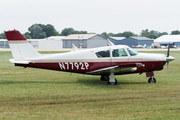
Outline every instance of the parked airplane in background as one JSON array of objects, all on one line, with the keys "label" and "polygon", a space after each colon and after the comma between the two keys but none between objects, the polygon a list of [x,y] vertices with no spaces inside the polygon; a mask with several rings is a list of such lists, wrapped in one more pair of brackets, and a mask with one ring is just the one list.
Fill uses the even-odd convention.
[{"label": "parked airplane in background", "polygon": [[70,72],[86,74],[95,75],[101,75],[101,81],[108,81],[109,84],[113,85],[117,84],[117,80],[115,79],[114,75],[119,75],[137,73],[146,73],[146,77],[150,77],[148,81],[150,83],[156,83],[156,79],[152,76],[154,76],[153,70],[154,71],[162,70],[164,65],[170,61],[175,59],[169,55],[169,47],[167,55],[161,54],[139,53],[129,47],[125,45],[109,46],[89,49],[81,50],[77,50],[73,52],[53,54],[41,54],[35,50],[19,31],[15,30],[5,32],[12,54],[14,59],[10,59],[10,62],[14,63],[16,67],[17,66],[30,67],[55,70]]}]

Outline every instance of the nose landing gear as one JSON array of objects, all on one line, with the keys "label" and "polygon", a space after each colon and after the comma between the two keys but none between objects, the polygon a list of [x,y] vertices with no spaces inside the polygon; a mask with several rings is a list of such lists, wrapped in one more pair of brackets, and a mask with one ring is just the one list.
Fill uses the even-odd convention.
[{"label": "nose landing gear", "polygon": [[156,83],[156,79],[153,77],[151,77],[148,79],[148,83]]},{"label": "nose landing gear", "polygon": [[151,77],[148,79],[148,83],[156,83],[156,79],[152,76],[154,76],[154,73],[152,72],[147,72],[146,75],[146,77]]}]

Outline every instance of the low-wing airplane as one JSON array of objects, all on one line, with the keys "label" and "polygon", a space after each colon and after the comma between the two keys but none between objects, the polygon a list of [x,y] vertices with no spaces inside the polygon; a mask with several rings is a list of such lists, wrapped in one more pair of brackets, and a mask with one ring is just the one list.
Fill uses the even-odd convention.
[{"label": "low-wing airplane", "polygon": [[77,50],[73,52],[62,53],[54,54],[41,54],[35,50],[32,46],[19,31],[15,30],[5,32],[12,54],[14,59],[10,59],[10,62],[15,64],[15,66],[29,67],[47,69],[63,71],[70,72],[86,74],[95,75],[101,75],[101,81],[108,81],[108,84],[115,85],[117,84],[117,80],[115,79],[114,75],[119,75],[137,73],[146,73],[146,77],[150,77],[148,81],[150,83],[156,83],[156,79],[152,76],[154,76],[153,70],[154,71],[162,70],[167,61],[168,67],[170,61],[175,59],[169,55],[169,47],[168,50],[167,55],[161,54],[139,53],[131,48],[125,45],[110,46],[81,50]]}]

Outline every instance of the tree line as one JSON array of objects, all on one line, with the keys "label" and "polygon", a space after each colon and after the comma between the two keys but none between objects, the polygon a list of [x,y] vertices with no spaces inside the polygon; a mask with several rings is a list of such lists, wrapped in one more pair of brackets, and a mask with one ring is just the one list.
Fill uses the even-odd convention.
[{"label": "tree line", "polygon": [[[24,34],[23,34],[26,39],[43,39],[47,37],[54,36],[67,36],[71,34],[91,34],[86,31],[81,31],[75,30],[72,28],[65,28],[60,32],[59,32],[55,29],[53,25],[49,24],[46,25],[42,24],[34,24],[28,28],[28,32],[27,32]],[[134,34],[134,33],[130,31],[126,31],[122,33],[107,33],[105,32],[101,33],[102,36],[107,38],[110,37],[127,37],[125,38],[132,37],[145,37],[153,39],[155,39],[163,35],[168,35],[168,33],[166,32],[160,32],[153,30],[150,31],[147,29],[141,31],[140,35]],[[173,32],[172,30],[170,35],[180,35],[180,31],[178,30],[174,30]],[[0,35],[0,39],[6,39],[5,33],[1,33]]]}]

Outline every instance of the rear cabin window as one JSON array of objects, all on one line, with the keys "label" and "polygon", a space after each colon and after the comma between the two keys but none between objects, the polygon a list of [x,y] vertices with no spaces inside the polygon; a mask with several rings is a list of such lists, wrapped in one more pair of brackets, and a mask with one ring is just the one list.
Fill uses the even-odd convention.
[{"label": "rear cabin window", "polygon": [[101,51],[94,53],[96,54],[98,58],[110,57],[110,53],[109,50],[103,50],[105,51]]},{"label": "rear cabin window", "polygon": [[121,57],[128,56],[124,49],[114,49],[112,52],[112,56],[115,57]]}]

